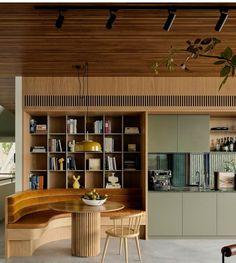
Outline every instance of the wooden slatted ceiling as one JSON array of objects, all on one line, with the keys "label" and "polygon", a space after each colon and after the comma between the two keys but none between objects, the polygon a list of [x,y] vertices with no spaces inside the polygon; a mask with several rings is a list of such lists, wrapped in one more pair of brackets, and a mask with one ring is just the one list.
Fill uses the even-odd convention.
[{"label": "wooden slatted ceiling", "polygon": [[[236,10],[230,10],[228,19],[221,33],[214,31],[214,27],[219,17],[219,10],[177,10],[177,16],[170,31],[165,33],[162,28],[168,14],[167,10],[119,10],[117,14],[117,20],[111,30],[104,28],[109,15],[108,10],[69,10],[64,12],[65,18],[62,30],[57,30],[54,25],[58,14],[56,10],[35,10],[33,4],[0,4],[0,76],[12,76],[16,75],[33,76],[58,75],[75,75],[74,65],[85,61],[89,61],[89,76],[153,76],[149,66],[157,59],[161,59],[167,55],[171,45],[177,48],[182,48],[186,40],[201,37],[214,36],[220,38],[222,42],[216,50],[220,52],[226,46],[230,46],[236,51]],[[170,74],[164,68],[160,76],[218,76],[219,72],[218,67],[213,65],[210,59],[201,59],[196,63],[192,63],[192,72],[188,73],[178,70]],[[180,53],[176,58],[176,62],[180,64],[186,57]]]}]

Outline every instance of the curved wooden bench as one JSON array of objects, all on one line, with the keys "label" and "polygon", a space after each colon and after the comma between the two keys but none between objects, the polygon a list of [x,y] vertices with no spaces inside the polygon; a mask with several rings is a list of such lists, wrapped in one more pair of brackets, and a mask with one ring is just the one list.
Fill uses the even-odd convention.
[{"label": "curved wooden bench", "polygon": [[[70,200],[74,200],[80,198],[88,189],[51,189],[47,190],[42,190],[26,191],[14,194],[6,198],[5,233],[5,239],[6,257],[15,256],[31,256],[36,248],[44,244],[52,241],[71,238],[71,214],[50,210],[48,204],[61,201]],[[103,194],[107,193],[110,197],[109,200],[124,203],[126,209],[114,212],[101,213],[102,217],[101,223],[102,231],[103,232],[112,224],[110,217],[114,216],[127,215],[139,211],[141,204],[141,189],[98,189],[99,193]],[[143,238],[145,231],[145,220],[144,218],[143,227]]]}]

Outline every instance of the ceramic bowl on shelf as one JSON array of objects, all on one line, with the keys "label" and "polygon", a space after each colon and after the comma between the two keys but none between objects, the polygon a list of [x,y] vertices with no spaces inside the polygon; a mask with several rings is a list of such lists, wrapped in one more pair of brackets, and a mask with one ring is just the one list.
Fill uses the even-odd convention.
[{"label": "ceramic bowl on shelf", "polygon": [[96,206],[103,205],[106,201],[108,199],[104,198],[106,199],[97,200],[93,200],[81,198],[83,202],[87,205]]}]

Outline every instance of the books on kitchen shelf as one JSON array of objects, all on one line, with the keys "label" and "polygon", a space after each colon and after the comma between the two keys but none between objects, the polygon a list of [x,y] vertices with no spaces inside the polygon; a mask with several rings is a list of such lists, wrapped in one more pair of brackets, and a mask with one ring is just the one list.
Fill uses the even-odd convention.
[{"label": "books on kitchen shelf", "polygon": [[62,152],[62,147],[61,140],[59,139],[50,139],[49,142],[49,151],[52,152]]},{"label": "books on kitchen shelf", "polygon": [[39,190],[44,189],[44,176],[42,175],[31,175],[29,179],[29,189],[32,190]]},{"label": "books on kitchen shelf", "polygon": [[108,156],[106,158],[106,169],[109,170],[117,170],[116,157]]},{"label": "books on kitchen shelf", "polygon": [[103,133],[103,121],[101,120],[96,120],[94,123],[94,132],[95,134],[99,134]]},{"label": "books on kitchen shelf", "polygon": [[45,153],[46,151],[46,147],[44,146],[35,146],[31,147],[31,152],[36,153]]}]

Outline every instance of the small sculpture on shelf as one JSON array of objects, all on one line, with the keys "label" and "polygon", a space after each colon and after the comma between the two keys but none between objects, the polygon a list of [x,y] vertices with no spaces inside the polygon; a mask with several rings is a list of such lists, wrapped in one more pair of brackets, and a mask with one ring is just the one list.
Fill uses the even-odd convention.
[{"label": "small sculpture on shelf", "polygon": [[119,178],[115,176],[115,173],[111,173],[111,176],[108,176],[108,183],[106,184],[106,188],[121,188],[121,186],[119,182]]},{"label": "small sculpture on shelf", "polygon": [[63,168],[64,158],[60,158],[58,161],[59,165],[59,170],[62,171],[63,171]]},{"label": "small sculpture on shelf", "polygon": [[68,142],[69,150],[71,152],[75,152],[75,140],[71,141]]},{"label": "small sculpture on shelf", "polygon": [[73,181],[74,179],[73,188],[75,189],[79,189],[80,188],[80,184],[79,181],[80,177],[78,174],[77,178],[74,174],[73,177]]}]

